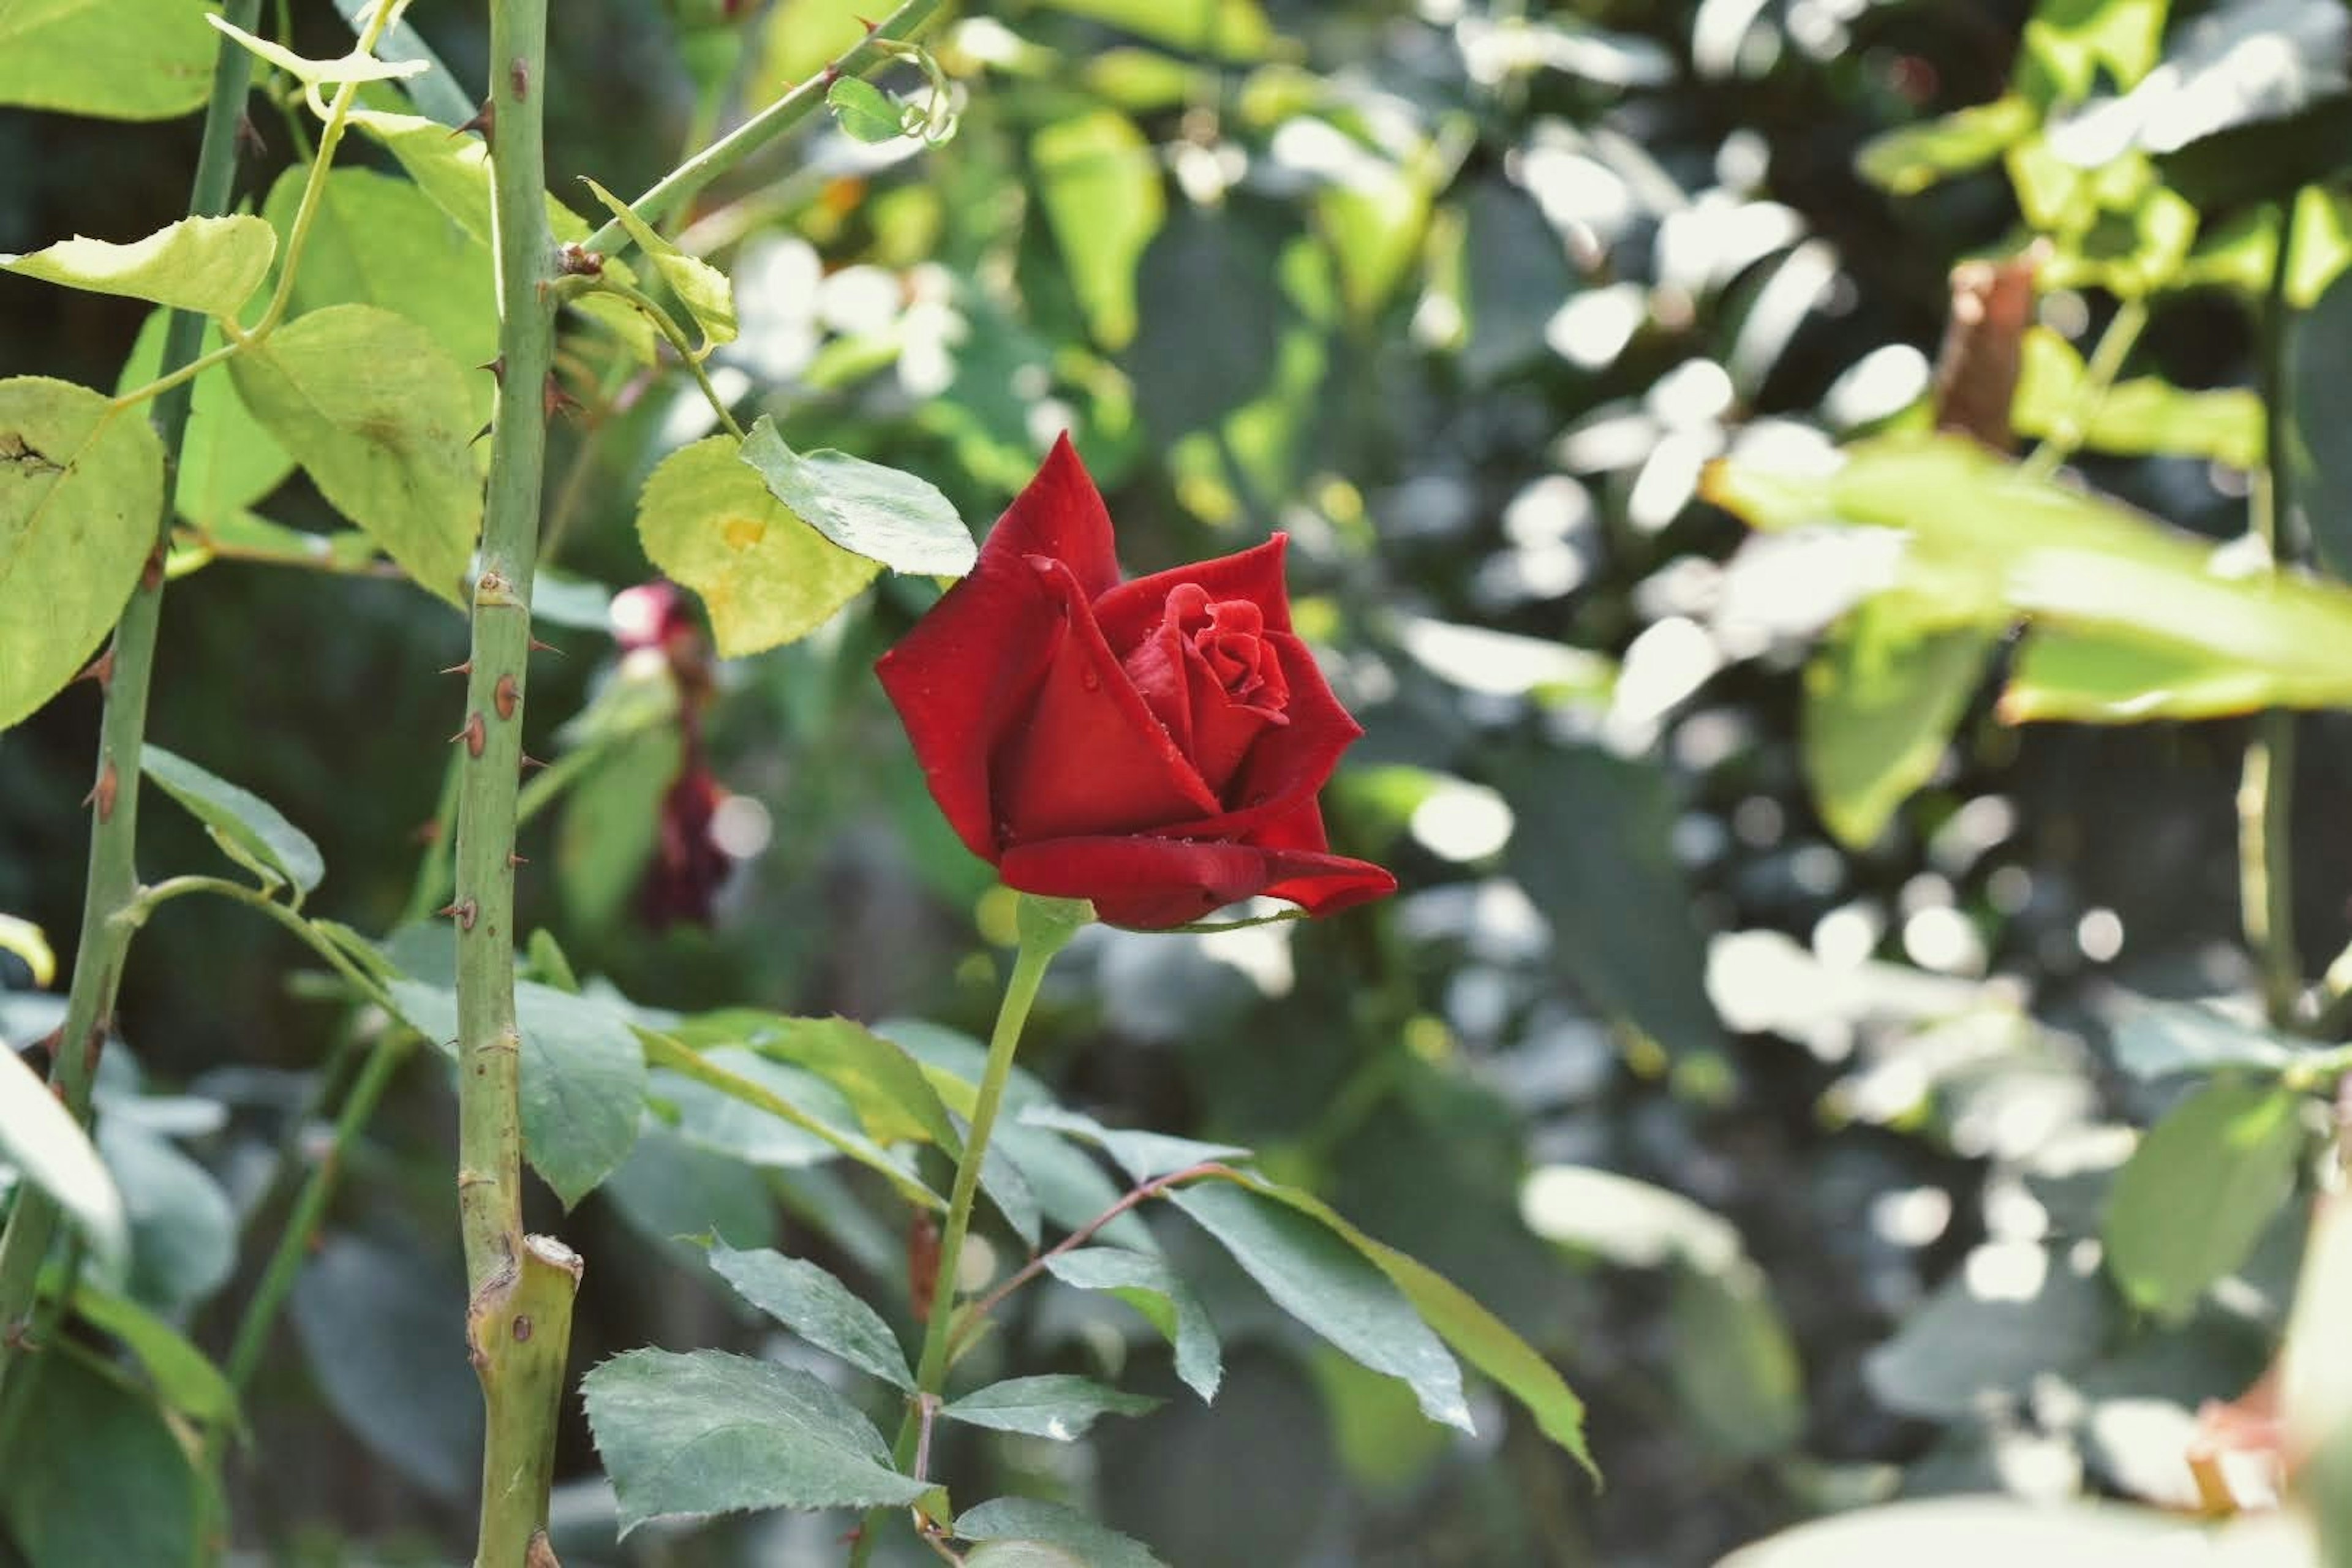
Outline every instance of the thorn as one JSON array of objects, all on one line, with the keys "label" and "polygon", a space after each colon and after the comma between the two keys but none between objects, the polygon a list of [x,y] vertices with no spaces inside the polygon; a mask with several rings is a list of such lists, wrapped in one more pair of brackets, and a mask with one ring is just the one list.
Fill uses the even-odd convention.
[{"label": "thorn", "polygon": [[116,654],[110,642],[109,646],[76,678],[77,681],[85,679],[95,681],[103,692],[110,689]]},{"label": "thorn", "polygon": [[84,806],[95,806],[100,823],[110,822],[119,789],[119,775],[114,762],[110,758],[105,763],[97,780],[81,803]]},{"label": "thorn", "polygon": [[452,138],[471,131],[479,131],[487,147],[492,147],[494,143],[495,106],[493,101],[486,99],[473,117],[449,132]]},{"label": "thorn", "polygon": [[453,918],[461,931],[470,931],[475,923],[478,912],[477,902],[470,898],[460,901],[454,901],[436,911],[437,916]]},{"label": "thorn", "polygon": [[468,442],[469,447],[479,442],[492,434],[495,425],[494,421],[485,425]]},{"label": "thorn", "polygon": [[821,74],[821,82],[828,88],[839,79],[842,74],[838,62],[833,62],[826,65]]},{"label": "thorn", "polygon": [[864,16],[853,14],[853,19],[860,23],[869,37],[878,31],[879,24]]},{"label": "thorn", "polygon": [[604,264],[604,256],[573,241],[561,247],[558,256],[559,270],[569,275],[596,277],[602,274]]},{"label": "thorn", "polygon": [[149,556],[142,570],[140,585],[143,591],[153,592],[160,589],[164,580],[166,561],[166,548],[160,541]]},{"label": "thorn", "polygon": [[545,652],[553,654],[560,658],[564,657],[563,650],[554,645],[541,640],[533,637],[529,641],[529,650],[532,652]]},{"label": "thorn", "polygon": [[470,756],[477,758],[483,756],[486,742],[486,725],[480,710],[471,711],[464,727],[457,733],[449,738],[451,744],[463,741]]},{"label": "thorn", "polygon": [[439,843],[443,836],[442,825],[436,818],[419,825],[411,834],[411,843],[428,847]]},{"label": "thorn", "polygon": [[520,755],[520,762],[521,770],[526,772],[546,768],[551,764],[526,752]]},{"label": "thorn", "polygon": [[583,405],[562,388],[553,373],[550,371],[543,390],[543,408],[545,416],[551,420],[559,415],[575,412]]},{"label": "thorn", "polygon": [[507,859],[509,868],[519,867],[529,863],[528,858],[509,850]]},{"label": "thorn", "polygon": [[504,356],[501,354],[476,368],[493,374],[494,378],[502,384],[505,369]]},{"label": "thorn", "polygon": [[528,59],[518,56],[510,63],[509,74],[509,84],[513,97],[519,101],[528,98],[530,84],[530,72]]},{"label": "thorn", "polygon": [[470,675],[472,668],[471,660],[467,659],[457,664],[441,669],[437,672],[442,675]]},{"label": "thorn", "polygon": [[494,689],[493,699],[496,710],[502,721],[512,721],[520,701],[520,692],[515,678],[511,673],[500,676]]}]

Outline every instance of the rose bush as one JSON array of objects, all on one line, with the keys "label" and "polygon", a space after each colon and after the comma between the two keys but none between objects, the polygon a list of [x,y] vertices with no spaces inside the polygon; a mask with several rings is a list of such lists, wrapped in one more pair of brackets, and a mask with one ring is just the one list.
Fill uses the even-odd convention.
[{"label": "rose bush", "polygon": [[1337,700],[1291,626],[1284,578],[1285,537],[1233,555],[1124,582],[1115,559],[1112,523],[1092,479],[1065,436],[987,537],[974,567],[877,667],[940,807],[963,842],[1021,891],[1091,900],[1103,921],[1140,929],[1172,927],[1254,895],[1274,896],[1318,916],[1394,891],[1394,878],[1377,865],[1330,854],[1316,796],[1360,728]]}]

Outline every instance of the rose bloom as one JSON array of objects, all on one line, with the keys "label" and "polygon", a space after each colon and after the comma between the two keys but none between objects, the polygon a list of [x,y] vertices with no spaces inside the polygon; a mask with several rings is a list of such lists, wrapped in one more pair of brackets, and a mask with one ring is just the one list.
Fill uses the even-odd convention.
[{"label": "rose bloom", "polygon": [[1291,627],[1283,570],[1286,538],[1219,559],[1124,582],[1115,559],[1112,527],[1101,497],[1065,435],[985,540],[975,565],[877,666],[940,806],[962,841],[1018,890],[1091,900],[1103,921],[1146,930],[1184,924],[1224,905],[1264,894],[1322,915],[1395,891],[1394,877],[1379,866],[1330,854],[1316,796],[1360,728],[1339,702]]}]

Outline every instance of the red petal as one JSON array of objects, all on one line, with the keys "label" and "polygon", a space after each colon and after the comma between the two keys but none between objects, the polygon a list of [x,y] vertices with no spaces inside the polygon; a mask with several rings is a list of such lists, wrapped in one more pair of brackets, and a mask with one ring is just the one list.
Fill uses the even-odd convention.
[{"label": "red petal", "polygon": [[1289,633],[1291,626],[1284,572],[1287,536],[1277,533],[1261,545],[1235,554],[1155,574],[1097,593],[1095,616],[1111,647],[1123,652],[1133,649],[1160,624],[1166,597],[1179,585],[1192,582],[1206,590],[1211,600],[1242,599],[1256,604],[1264,614],[1267,631]]},{"label": "red petal", "polygon": [[1319,875],[1278,882],[1265,889],[1265,895],[1299,904],[1312,915],[1319,916],[1393,893],[1397,888],[1393,876],[1377,866],[1327,856],[1328,842],[1318,803],[1311,799],[1289,816],[1275,819],[1250,835],[1250,842],[1260,848],[1286,852],[1306,852],[1378,874],[1341,880]]},{"label": "red petal", "polygon": [[1392,875],[1375,865],[1324,853],[1230,843],[1207,843],[1149,837],[1066,838],[1021,846],[1006,851],[1000,868],[1007,886],[1043,895],[1092,900],[1099,917],[1110,924],[1157,930],[1199,920],[1215,910],[1267,892],[1297,903],[1310,914],[1325,913],[1394,891]]},{"label": "red petal", "polygon": [[1276,650],[1289,689],[1286,721],[1262,733],[1222,793],[1233,808],[1205,818],[1164,824],[1160,831],[1188,837],[1237,838],[1311,802],[1328,779],[1344,751],[1364,732],[1329,689],[1306,646],[1292,635],[1270,632],[1265,640]]},{"label": "red petal", "polygon": [[1127,676],[1091,616],[1082,585],[1064,563],[1032,556],[1027,566],[1048,593],[1059,599],[1059,644],[1047,658],[1034,704],[1016,731],[1000,735],[992,783],[997,826],[1006,843],[1138,831],[1216,810],[1217,800]]},{"label": "red petal", "polygon": [[1000,741],[1020,725],[1064,627],[1062,605],[1037,572],[1019,556],[994,555],[983,548],[979,563],[877,665],[877,672],[901,718],[935,799],[960,838],[977,855],[993,863],[1000,848],[991,794],[991,759]]},{"label": "red petal", "polygon": [[1024,556],[1044,555],[1065,563],[1091,601],[1116,588],[1119,579],[1111,523],[1104,501],[1066,433],[1058,438],[1034,478],[997,521],[982,546],[981,558],[1001,557],[1009,563]]}]

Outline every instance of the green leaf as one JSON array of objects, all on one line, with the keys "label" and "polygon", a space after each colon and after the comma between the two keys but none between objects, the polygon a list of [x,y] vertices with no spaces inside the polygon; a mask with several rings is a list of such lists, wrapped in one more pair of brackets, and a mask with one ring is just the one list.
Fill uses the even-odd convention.
[{"label": "green leaf", "polygon": [[1547,323],[1579,285],[1561,236],[1528,193],[1499,177],[1471,181],[1459,195],[1464,222],[1463,301],[1468,312],[1468,335],[1460,353],[1465,375],[1483,385],[1532,361],[1552,357],[1544,337]]},{"label": "green leaf", "polygon": [[2238,1019],[2212,1007],[2197,1004],[2126,998],[2113,1023],[2112,1051],[2120,1069],[2141,1081],[2153,1081],[2181,1073],[2205,1073],[2226,1068],[2249,1068],[2275,1074],[2290,1066],[2298,1053],[2265,1026]]},{"label": "green leaf", "polygon": [[54,1354],[42,1358],[40,1376],[27,1379],[9,1458],[7,1485],[0,1488],[0,1518],[30,1568],[186,1568],[196,1527],[198,1483],[185,1448],[152,1401],[72,1356]]},{"label": "green leaf", "polygon": [[701,597],[710,616],[718,650],[723,658],[741,657],[799,640],[824,624],[874,579],[881,565],[842,548],[779,501],[740,456],[743,447],[724,435],[707,437],[670,455],[648,477],[639,501],[636,530],[653,565]]},{"label": "green leaf", "polygon": [[2245,1261],[2273,1215],[2294,1191],[2306,1138],[2300,1112],[2305,1097],[2272,1083],[2229,1080],[2210,1083],[2177,1106],[2148,1131],[2114,1181],[2102,1228],[2108,1268],[2128,1300],[2163,1320],[2178,1322],[2191,1312],[2208,1287]]},{"label": "green leaf", "polygon": [[[191,412],[180,450],[173,498],[175,511],[183,518],[205,526],[227,524],[242,510],[269,495],[294,469],[292,458],[243,406],[224,364],[198,375],[194,384]],[[146,317],[116,385],[118,394],[146,385],[157,378],[170,312],[159,310]],[[217,322],[206,322],[200,351],[208,353],[224,345]]]},{"label": "green leaf", "polygon": [[1094,342],[1109,352],[1124,348],[1134,338],[1138,326],[1137,279],[1139,261],[1166,217],[1162,169],[1150,143],[1128,117],[1108,107],[1049,123],[1033,134],[1030,149],[1045,211]]},{"label": "green leaf", "polygon": [[1858,171],[1868,181],[1896,195],[1914,195],[1955,175],[1966,174],[1999,159],[2005,151],[2037,129],[2040,118],[2032,105],[2017,94],[2009,94],[1990,103],[1965,108],[1950,114],[1883,133],[1864,145],[1855,159]]},{"label": "green leaf", "polygon": [[827,92],[826,100],[843,132],[859,142],[886,143],[907,134],[904,110],[886,93],[860,78],[844,77],[835,81]]},{"label": "green leaf", "polygon": [[769,494],[840,548],[902,574],[959,577],[971,568],[978,549],[951,503],[934,487],[920,478],[827,448],[801,455],[785,445],[770,418],[762,416],[741,444],[741,461],[764,479]]},{"label": "green leaf", "polygon": [[1161,1258],[1117,1247],[1089,1247],[1045,1256],[1046,1269],[1057,1279],[1076,1289],[1108,1291],[1132,1307],[1171,1343],[1177,1375],[1206,1403],[1213,1400],[1223,1372],[1221,1350],[1213,1324],[1191,1289]]},{"label": "green leaf", "polygon": [[1981,1409],[1989,1396],[2021,1394],[2042,1374],[2068,1372],[2095,1357],[2108,1335],[2113,1314],[2110,1297],[2096,1279],[2074,1268],[2064,1252],[2032,1243],[2012,1241],[1980,1245],[1922,1305],[1909,1313],[1894,1337],[1870,1352],[1864,1362],[1864,1379],[1876,1400],[1895,1413],[1937,1420],[1963,1420]]},{"label": "green leaf", "polygon": [[765,1239],[773,1230],[776,1205],[763,1170],[708,1151],[655,1122],[643,1127],[627,1160],[604,1179],[599,1191],[634,1230],[690,1268],[699,1261],[698,1241],[710,1237],[733,1237],[749,1243]]},{"label": "green leaf", "polygon": [[1825,826],[1849,847],[1864,848],[1875,841],[1901,803],[1932,776],[1954,729],[1979,684],[1998,641],[1997,633],[1973,627],[1922,632],[1914,627],[1900,598],[1889,595],[1859,605],[1823,642],[1806,667],[1801,725],[1802,755],[1809,782]]},{"label": "green leaf", "polygon": [[85,666],[127,601],[154,545],[162,518],[164,455],[145,418],[117,416],[106,397],[88,388],[41,377],[0,380],[0,731],[11,727],[43,704]]},{"label": "green leaf", "polygon": [[1233,205],[1213,214],[1187,204],[1170,216],[1144,253],[1138,269],[1139,324],[1122,362],[1135,385],[1136,408],[1154,436],[1164,442],[1215,425],[1268,388],[1277,371],[1289,304],[1279,290],[1267,287],[1280,262],[1275,239]]},{"label": "green leaf", "polygon": [[[723,272],[677,248],[594,180],[583,178],[599,201],[612,211],[631,240],[643,251],[656,271],[704,331],[704,352],[736,340],[738,326],[730,283]],[[845,79],[837,87],[856,79]]]},{"label": "green leaf", "polygon": [[676,1038],[641,1028],[637,1033],[652,1064],[683,1075],[806,1131],[842,1153],[885,1176],[909,1201],[929,1208],[944,1208],[944,1202],[866,1136],[830,1125],[763,1084],[725,1070]]},{"label": "green leaf", "polygon": [[[984,1542],[1037,1544],[1063,1552],[1084,1568],[1166,1568],[1149,1549],[1063,1505],[1023,1498],[1003,1498],[986,1502],[956,1516],[954,1532],[964,1540]],[[1018,1560],[1002,1555],[996,1559],[1001,1568],[1012,1568]],[[971,1564],[984,1561],[977,1552],[967,1560]]]},{"label": "green leaf", "polygon": [[14,1166],[23,1180],[47,1194],[72,1219],[89,1245],[102,1274],[120,1280],[131,1256],[128,1223],[122,1197],[86,1133],[47,1086],[13,1051],[0,1047],[0,1161]]},{"label": "green leaf", "polygon": [[[2211,545],[2108,500],[2036,478],[1965,440],[1892,438],[1858,444],[1835,470],[1794,476],[1732,461],[1710,469],[1707,494],[1766,530],[1824,521],[1898,529],[1907,534],[1900,585],[1940,626],[2002,626],[2018,614],[2081,637],[2125,641],[2142,653],[2162,655],[2175,676],[2202,667],[2204,679],[2139,691],[2130,708],[2082,716],[2123,719],[2205,716],[2258,707],[2326,707],[2352,703],[2352,668],[2335,654],[2352,636],[2352,590],[2294,574],[2217,571]],[[2002,711],[2018,720],[2048,716],[2016,692]]]},{"label": "green leaf", "polygon": [[469,445],[474,406],[464,372],[423,326],[376,306],[331,306],[295,319],[231,361],[231,374],[244,404],[299,462],[331,505],[368,531],[420,585],[457,605],[465,604],[464,582],[481,521],[483,497]]},{"label": "green leaf", "polygon": [[585,1374],[582,1387],[594,1438],[618,1497],[623,1535],[650,1521],[769,1508],[855,1508],[908,1505],[931,1489],[926,1483],[898,1473],[879,1433],[837,1393],[806,1373],[740,1356],[706,1351],[686,1354],[639,1349],[607,1361]]},{"label": "green leaf", "polygon": [[929,1142],[952,1152],[961,1142],[920,1064],[897,1041],[852,1020],[836,1017],[795,1017],[748,1009],[727,1009],[684,1020],[674,1032],[697,1048],[733,1044],[816,1074],[846,1096],[869,1136],[881,1143]]},{"label": "green leaf", "polygon": [[985,1428],[1067,1441],[1082,1437],[1103,1415],[1141,1415],[1157,1408],[1161,1402],[1154,1397],[1124,1392],[1073,1374],[1043,1374],[1009,1379],[981,1389],[943,1405],[940,1415]]},{"label": "green leaf", "polygon": [[770,1250],[737,1251],[721,1243],[711,1249],[710,1267],[746,1300],[817,1347],[911,1394],[917,1386],[901,1345],[881,1316],[827,1271],[814,1264]]},{"label": "green leaf", "polygon": [[1024,1123],[1071,1134],[1100,1146],[1133,1180],[1139,1183],[1204,1163],[1247,1159],[1252,1151],[1238,1146],[1194,1141],[1150,1131],[1107,1128],[1084,1114],[1048,1105],[1023,1108],[1019,1115]]},{"label": "green leaf", "polygon": [[[630,1022],[604,1004],[527,981],[515,987],[520,1045],[520,1113],[525,1156],[569,1209],[627,1158],[637,1138],[646,1090],[646,1058]],[[459,1032],[454,991],[412,977],[403,977],[386,986],[404,1019],[427,1039],[449,1047]]]},{"label": "green leaf", "polygon": [[1467,1431],[1472,1429],[1458,1366],[1395,1282],[1318,1215],[1254,1184],[1252,1191],[1220,1184],[1172,1190],[1168,1197],[1216,1239],[1283,1310],[1364,1366],[1404,1381],[1429,1418]]},{"label": "green leaf", "polygon": [[1806,1419],[1801,1365],[1793,1341],[1761,1270],[1744,1258],[1717,1271],[1681,1268],[1675,1277],[1669,1312],[1675,1352],[1671,1363],[1672,1379],[1678,1396],[1712,1447],[1738,1459],[1762,1459],[1790,1447],[1802,1438]]},{"label": "green leaf", "polygon": [[2340,373],[2346,353],[2352,353],[2352,270],[2347,270],[2327,286],[2310,309],[2294,319],[2287,345],[2290,429],[2282,459],[2289,465],[2300,500],[2296,509],[2307,523],[2317,555],[2338,578],[2352,576],[2352,391]]},{"label": "green leaf", "polygon": [[84,1321],[120,1341],[145,1370],[159,1396],[172,1410],[196,1420],[241,1422],[236,1394],[220,1370],[176,1328],[130,1299],[110,1293],[84,1279],[75,1285],[71,1308]]},{"label": "green leaf", "polygon": [[145,121],[173,118],[203,107],[208,98],[218,38],[205,24],[206,9],[190,0],[50,0],[0,7],[0,104],[115,120]]},{"label": "green leaf", "polygon": [[79,237],[23,255],[0,255],[0,269],[84,290],[140,299],[217,317],[233,316],[268,274],[276,251],[276,236],[268,223],[252,216],[185,217],[141,240],[122,245]]},{"label": "green leaf", "polygon": [[2169,0],[2044,0],[2024,30],[2024,47],[2028,65],[2063,99],[2088,97],[2104,68],[2118,87],[2128,89],[2137,84],[2158,64]]},{"label": "green leaf", "polygon": [[[498,315],[491,251],[437,206],[416,184],[371,170],[338,167],[330,172],[315,209],[291,298],[297,314],[339,304],[372,304],[407,318],[426,329],[461,370],[481,365],[498,353]],[[289,233],[306,180],[305,169],[290,168],[272,185],[261,211],[281,237]],[[476,429],[488,420],[496,383],[485,374],[467,376]],[[486,463],[485,444],[473,450]]]},{"label": "green leaf", "polygon": [[981,1568],[1088,1568],[1088,1562],[1050,1544],[1026,1540],[1005,1540],[983,1542],[963,1560],[967,1568],[976,1564]]},{"label": "green leaf", "polygon": [[226,1281],[236,1264],[236,1215],[224,1187],[204,1166],[131,1115],[114,1114],[102,1118],[95,1140],[120,1192],[131,1228],[132,1265],[125,1290],[143,1304],[169,1316],[179,1316],[205,1300]]},{"label": "green leaf", "polygon": [[[795,1169],[819,1163],[840,1152],[834,1143],[794,1121],[761,1108],[698,1078],[657,1067],[648,1093],[676,1110],[677,1132],[688,1141],[755,1168]],[[814,1073],[738,1047],[719,1047],[698,1052],[704,1063],[763,1089],[809,1118],[856,1138],[866,1134],[854,1108],[836,1088]]]},{"label": "green leaf", "polygon": [[1265,58],[1277,37],[1257,0],[1045,0],[1053,9],[1098,21],[1174,47],[1230,61],[1245,61]]},{"label": "green leaf", "polygon": [[[1366,1235],[1312,1195],[1245,1172],[1241,1179],[1250,1190],[1271,1198],[1322,1224],[1384,1273],[1429,1327],[1474,1366],[1517,1400],[1536,1420],[1540,1430],[1598,1478],[1582,1434],[1583,1405],[1548,1361],[1492,1313],[1450,1280],[1417,1260]],[[1198,1195],[1204,1188],[1172,1194],[1177,1198]]]},{"label": "green leaf", "polygon": [[243,30],[215,15],[205,17],[212,26],[264,62],[310,86],[395,79],[423,74],[430,68],[425,60],[388,61],[354,50],[330,59],[310,58]]},{"label": "green leaf", "polygon": [[2057,626],[2030,630],[2011,662],[2011,679],[2000,700],[1999,713],[2009,721],[2133,722],[2150,718],[2180,719],[2230,715],[2266,707],[2276,680],[2270,671],[2214,649],[2191,648],[2104,631],[2085,633]]},{"label": "green leaf", "polygon": [[[331,1234],[305,1262],[289,1303],[289,1315],[318,1394],[345,1428],[388,1468],[441,1500],[466,1500],[478,1481],[483,1406],[478,1385],[462,1349],[462,1327],[452,1334],[450,1302],[461,1299],[465,1281],[437,1266],[433,1258],[352,1235]],[[452,1339],[460,1346],[457,1353],[435,1357],[422,1349]]]},{"label": "green leaf", "polygon": [[314,842],[268,802],[152,742],[142,749],[142,770],[173,798],[201,821],[217,844],[241,864],[260,868],[273,879],[291,883],[298,899],[314,889],[324,875],[323,861]]},{"label": "green leaf", "polygon": [[2244,388],[2189,393],[2152,376],[2116,382],[2095,399],[2086,396],[2087,373],[2081,358],[2060,334],[2039,325],[2028,328],[2022,345],[2021,375],[2012,402],[2011,423],[2021,434],[2040,438],[2066,429],[2089,449],[2126,454],[2206,457],[2245,470],[2261,465],[2264,438],[2263,413],[2259,396]]}]

